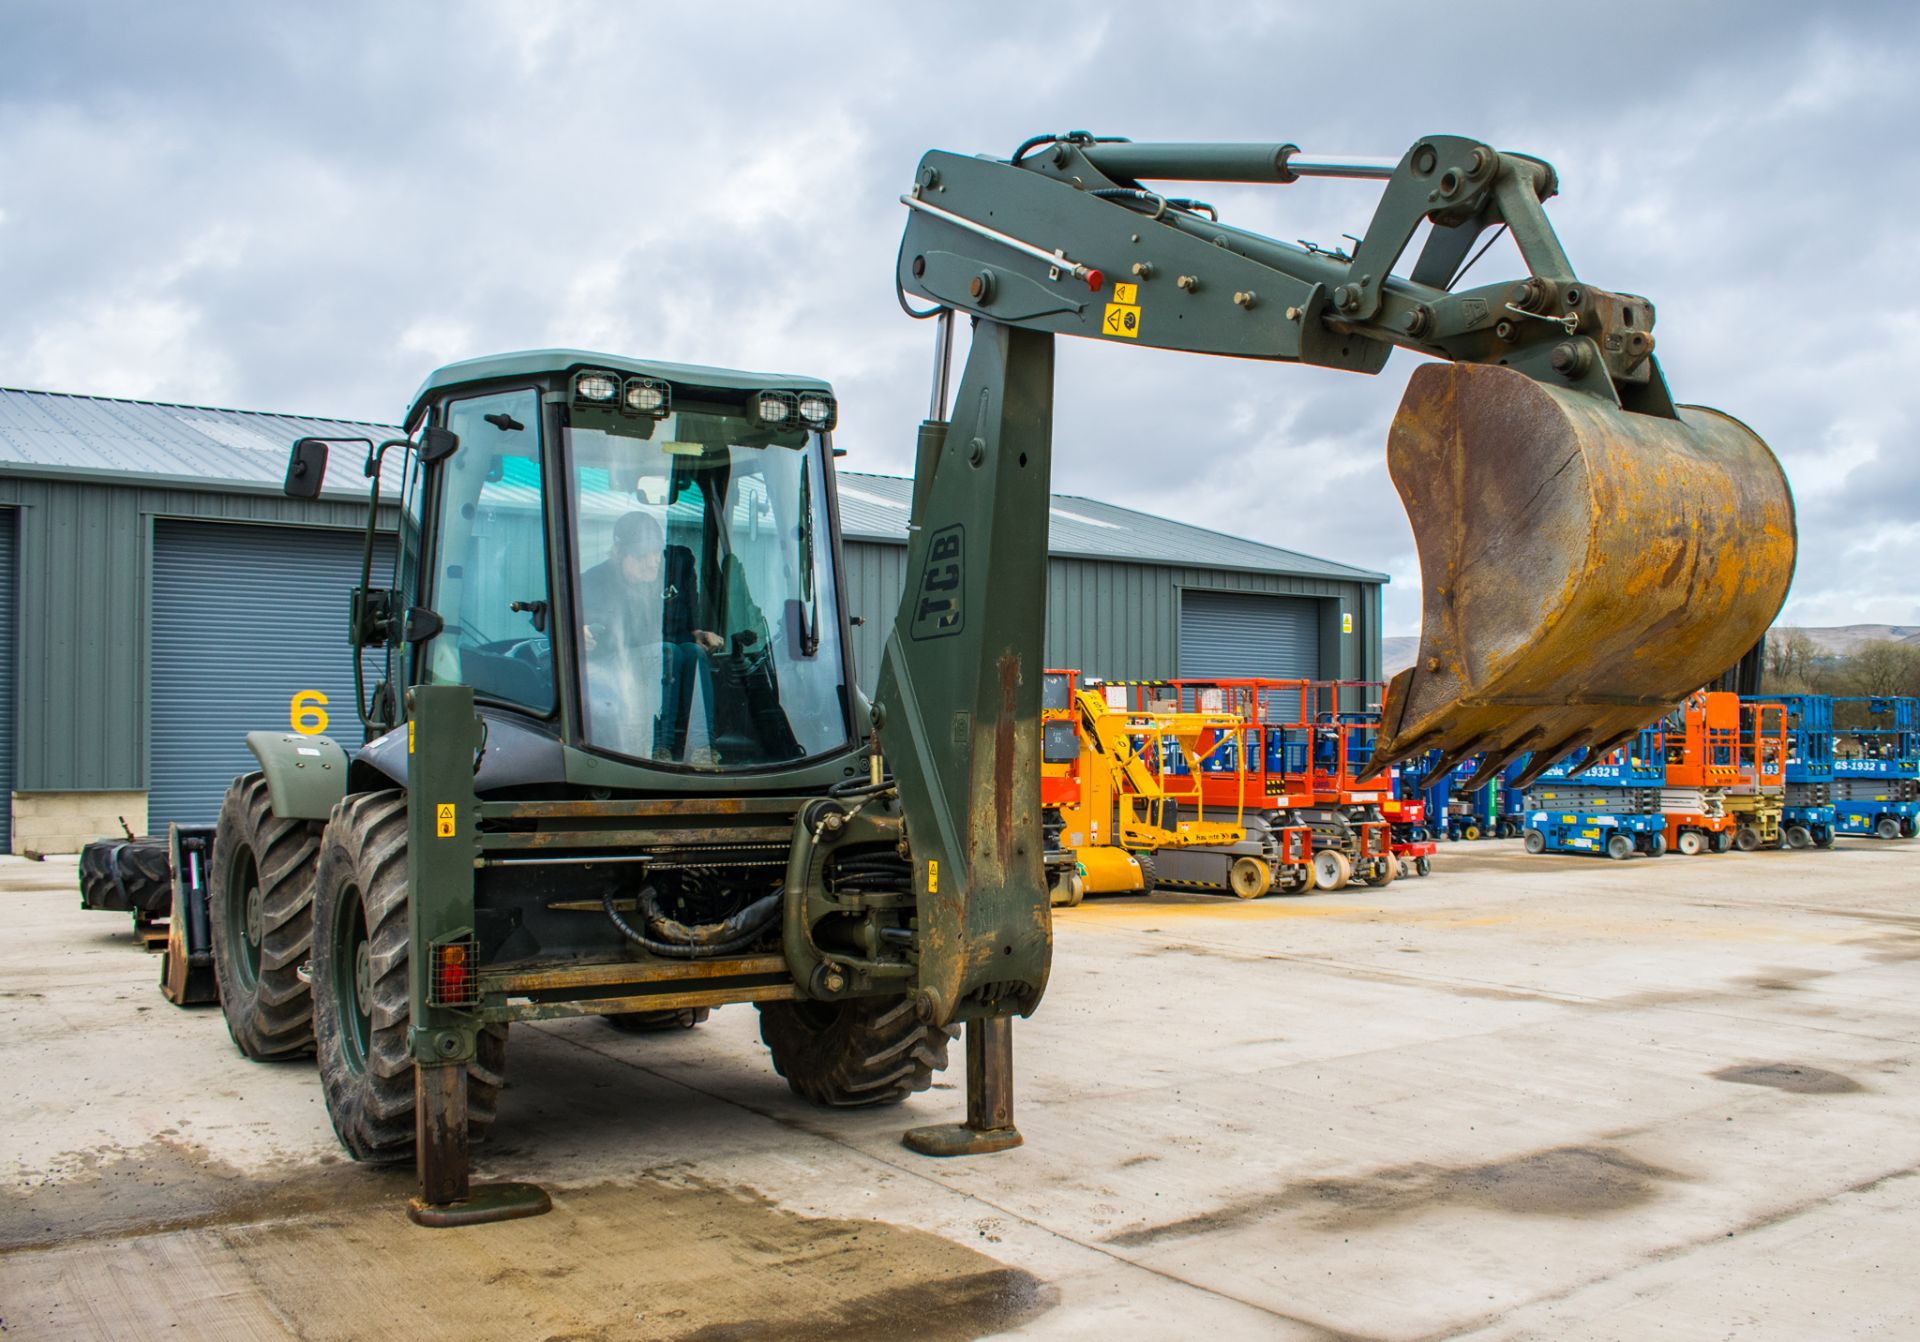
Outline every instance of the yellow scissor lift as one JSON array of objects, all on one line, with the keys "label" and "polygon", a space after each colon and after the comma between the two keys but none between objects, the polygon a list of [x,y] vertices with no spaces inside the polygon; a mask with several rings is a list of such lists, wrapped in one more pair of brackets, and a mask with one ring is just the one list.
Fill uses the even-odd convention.
[{"label": "yellow scissor lift", "polygon": [[[1071,695],[1080,755],[1059,805],[1061,842],[1077,858],[1080,893],[1110,894],[1151,891],[1154,885],[1153,854],[1164,849],[1235,846],[1247,838],[1241,813],[1229,820],[1207,818],[1201,792],[1202,765],[1217,751],[1230,745],[1243,723],[1237,715],[1225,712],[1129,708],[1123,686],[1076,688]],[[1164,767],[1175,749],[1186,763],[1183,772]]]}]

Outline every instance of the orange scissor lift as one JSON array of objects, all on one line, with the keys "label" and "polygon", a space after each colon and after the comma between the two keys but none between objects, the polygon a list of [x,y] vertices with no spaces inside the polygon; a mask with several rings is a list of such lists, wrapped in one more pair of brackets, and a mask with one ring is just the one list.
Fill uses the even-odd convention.
[{"label": "orange scissor lift", "polygon": [[[1358,690],[1354,683],[1328,684],[1299,679],[1247,678],[1181,679],[1170,683],[1198,704],[1211,692],[1220,695],[1222,706],[1247,722],[1241,734],[1246,762],[1242,787],[1248,806],[1262,805],[1274,826],[1307,830],[1315,887],[1338,890],[1355,878],[1380,886],[1397,878],[1399,863],[1392,851],[1391,827],[1382,816],[1381,803],[1391,790],[1386,775],[1364,785],[1357,782],[1379,733],[1378,712],[1335,713],[1320,722],[1322,699],[1337,706],[1337,695]],[[1225,798],[1225,760],[1237,759],[1238,752],[1222,754],[1222,769],[1204,782],[1210,805]]]},{"label": "orange scissor lift", "polygon": [[1663,727],[1665,778],[1661,799],[1668,850],[1687,855],[1731,849],[1738,820],[1726,810],[1725,794],[1741,782],[1739,698],[1735,693],[1703,690],[1692,693],[1666,717]]},{"label": "orange scissor lift", "polygon": [[1771,702],[1739,702],[1740,727],[1739,750],[1740,780],[1730,787],[1723,803],[1736,822],[1733,844],[1742,852],[1781,846],[1789,738],[1785,705]]}]

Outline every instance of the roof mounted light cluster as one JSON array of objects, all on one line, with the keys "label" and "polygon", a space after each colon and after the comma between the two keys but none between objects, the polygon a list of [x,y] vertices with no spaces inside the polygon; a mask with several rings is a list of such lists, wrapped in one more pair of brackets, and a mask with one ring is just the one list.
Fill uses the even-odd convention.
[{"label": "roof mounted light cluster", "polygon": [[628,377],[623,380],[619,374],[605,370],[581,369],[573,374],[571,400],[574,405],[618,410],[625,415],[664,419],[672,413],[671,385],[664,381],[645,377]]},{"label": "roof mounted light cluster", "polygon": [[767,390],[754,393],[748,398],[748,417],[757,424],[772,429],[801,427],[819,432],[827,432],[837,424],[837,402],[825,393]]}]

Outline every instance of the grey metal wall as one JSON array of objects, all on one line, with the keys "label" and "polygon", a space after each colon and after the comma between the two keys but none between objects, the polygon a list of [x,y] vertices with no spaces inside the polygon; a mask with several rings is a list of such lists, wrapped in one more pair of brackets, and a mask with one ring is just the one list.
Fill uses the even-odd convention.
[{"label": "grey metal wall", "polygon": [[[1254,592],[1316,599],[1319,610],[1319,669],[1324,678],[1379,680],[1381,661],[1380,586],[1376,584],[1278,574],[1054,557],[1049,563],[1048,624],[1045,645],[1046,665],[1078,668],[1111,679],[1150,679],[1174,675],[1180,663],[1179,616],[1182,592]],[[846,544],[848,610],[867,622],[854,631],[858,680],[872,694],[887,627],[897,609],[905,583],[905,545],[850,540]],[[1352,616],[1352,633],[1343,633],[1343,616]]]},{"label": "grey metal wall", "polygon": [[17,651],[15,538],[17,517],[13,510],[0,508],[0,853],[11,852],[11,796],[14,786],[14,733],[18,710],[15,696]]},{"label": "grey metal wall", "polygon": [[[17,505],[17,703],[29,709],[15,714],[15,787],[24,790],[143,790],[148,784],[149,589],[152,521],[166,517],[354,528],[365,523],[364,504],[291,500],[277,494],[112,486],[89,482],[28,479],[0,476],[0,507]],[[343,639],[346,619],[342,607],[335,617]]]},{"label": "grey metal wall", "polygon": [[[149,773],[148,830],[160,833],[168,823],[211,823],[231,778],[256,766],[243,741],[250,730],[288,730],[294,694],[312,689],[325,697],[326,733],[351,750],[360,743],[351,652],[345,636],[349,590],[359,582],[363,541],[356,531],[160,520],[155,523],[152,594],[151,767]],[[392,545],[376,548],[376,583],[391,578]],[[375,676],[383,662],[375,656],[368,663]]]}]

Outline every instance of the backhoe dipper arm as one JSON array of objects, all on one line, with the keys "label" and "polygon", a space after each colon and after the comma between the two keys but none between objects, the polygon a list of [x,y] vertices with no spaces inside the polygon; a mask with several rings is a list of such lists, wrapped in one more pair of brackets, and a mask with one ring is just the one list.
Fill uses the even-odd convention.
[{"label": "backhoe dipper arm", "polygon": [[[1139,144],[1076,134],[1032,139],[1008,161],[930,151],[919,164],[895,276],[901,291],[1015,330],[1091,337],[1173,350],[1379,372],[1396,344],[1446,362],[1415,369],[1388,441],[1388,465],[1413,521],[1424,580],[1421,655],[1390,687],[1373,772],[1432,749],[1438,773],[1479,752],[1495,770],[1525,751],[1539,770],[1583,745],[1607,750],[1737,658],[1763,631],[1783,602],[1796,547],[1791,496],[1776,460],[1756,434],[1726,414],[1674,403],[1654,353],[1654,308],[1646,298],[1598,289],[1577,277],[1542,208],[1558,187],[1549,164],[1459,136],[1425,136],[1396,161],[1313,159],[1290,144]],[[1369,227],[1352,252],[1275,240],[1219,222],[1212,207],[1147,186],[1167,180],[1289,184],[1316,177],[1365,178],[1384,184]],[[1479,242],[1509,231],[1529,272],[1513,279],[1461,289]],[[1432,226],[1406,277],[1394,274],[1424,221]]]}]

